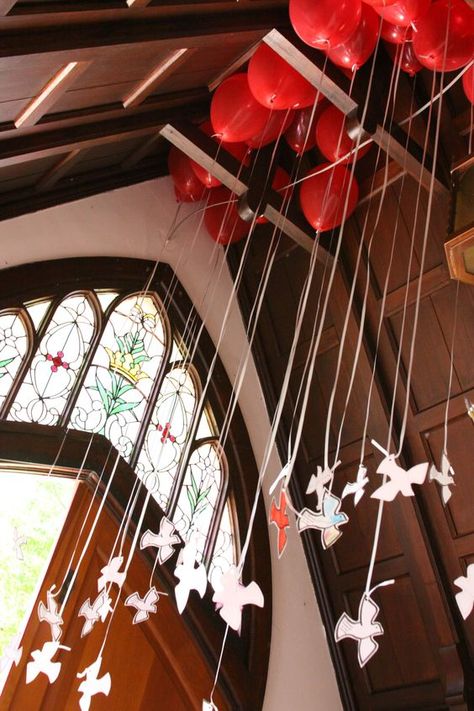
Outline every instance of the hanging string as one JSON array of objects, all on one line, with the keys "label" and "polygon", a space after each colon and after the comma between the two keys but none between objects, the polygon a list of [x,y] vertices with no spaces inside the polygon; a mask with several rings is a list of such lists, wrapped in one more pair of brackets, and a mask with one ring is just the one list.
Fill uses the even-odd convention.
[{"label": "hanging string", "polygon": [[447,457],[448,428],[449,412],[451,397],[454,368],[455,339],[456,335],[458,315],[458,305],[460,282],[458,279],[456,282],[456,289],[454,305],[453,324],[453,329],[450,350],[450,363],[448,385],[447,397],[445,409],[444,420],[443,454]]}]

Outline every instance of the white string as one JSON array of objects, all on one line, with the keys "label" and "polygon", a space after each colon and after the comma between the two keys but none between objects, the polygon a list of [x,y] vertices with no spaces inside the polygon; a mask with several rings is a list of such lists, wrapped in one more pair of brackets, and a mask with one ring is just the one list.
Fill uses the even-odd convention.
[{"label": "white string", "polygon": [[449,373],[448,388],[444,419],[444,428],[443,451],[444,454],[447,458],[448,425],[449,411],[451,397],[452,385],[454,369],[454,363],[455,341],[457,327],[458,311],[458,299],[459,295],[460,281],[456,280],[456,290],[454,306],[453,328],[450,351],[450,364]]}]

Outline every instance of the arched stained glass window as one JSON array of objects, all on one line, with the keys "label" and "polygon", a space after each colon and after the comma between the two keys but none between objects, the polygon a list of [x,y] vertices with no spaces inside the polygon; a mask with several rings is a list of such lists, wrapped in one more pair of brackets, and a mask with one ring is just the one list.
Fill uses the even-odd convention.
[{"label": "arched stained glass window", "polygon": [[238,545],[237,527],[230,502],[232,476],[225,453],[219,443],[219,432],[211,401],[207,396],[201,404],[202,382],[207,376],[205,363],[200,359],[198,368],[189,355],[199,353],[195,342],[185,342],[193,314],[177,318],[163,305],[169,302],[169,290],[159,294],[157,289],[142,293],[135,283],[129,287],[107,276],[94,285],[92,276],[80,281],[74,276],[70,281],[76,290],[67,290],[67,279],[62,290],[58,287],[59,279],[54,282],[57,294],[49,288],[42,294],[36,291],[32,300],[18,298],[17,305],[0,310],[0,403],[4,417],[19,421],[64,426],[105,436],[118,450],[153,494],[163,510],[173,519],[182,538],[186,541],[193,531],[197,535],[199,556],[206,563],[210,575],[217,570],[225,570],[236,561]]}]

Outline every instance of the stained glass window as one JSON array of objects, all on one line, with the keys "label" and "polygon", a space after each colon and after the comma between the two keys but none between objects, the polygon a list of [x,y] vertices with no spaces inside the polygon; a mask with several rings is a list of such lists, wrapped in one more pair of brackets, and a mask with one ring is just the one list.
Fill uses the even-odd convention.
[{"label": "stained glass window", "polygon": [[198,413],[201,387],[198,373],[192,365],[184,338],[169,322],[162,303],[154,292],[139,294],[100,289],[93,291],[67,293],[57,300],[52,295],[0,313],[0,401],[9,419],[50,425],[61,424],[107,437],[132,466],[163,509],[175,522],[184,541],[194,532],[198,537],[198,556],[209,563],[209,575],[224,571],[236,560],[236,536],[227,496],[227,466],[224,452],[218,443],[218,433],[208,401]]}]

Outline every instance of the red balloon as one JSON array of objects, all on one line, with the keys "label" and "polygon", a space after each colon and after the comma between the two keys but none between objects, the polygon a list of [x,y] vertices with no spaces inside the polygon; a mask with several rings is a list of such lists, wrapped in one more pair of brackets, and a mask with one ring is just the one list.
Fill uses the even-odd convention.
[{"label": "red balloon", "polygon": [[361,17],[361,0],[290,0],[289,7],[290,19],[295,31],[303,41],[311,46],[324,50],[345,42],[356,29]]},{"label": "red balloon", "polygon": [[403,27],[407,27],[420,18],[427,12],[431,4],[431,0],[398,0],[396,3],[387,7],[375,7],[376,12],[385,20],[391,24]]},{"label": "red balloon", "polygon": [[465,95],[470,103],[474,105],[474,64],[465,72],[462,78],[462,83]]},{"label": "red balloon", "polygon": [[413,50],[413,43],[410,41],[398,46],[389,43],[385,43],[386,49],[395,64],[400,65],[401,69],[413,77],[416,73],[422,69],[422,66],[417,59]]},{"label": "red balloon", "polygon": [[[216,146],[216,157],[222,148],[232,154],[235,158],[246,165],[249,165],[249,160],[250,148],[244,143],[235,143],[227,144],[221,141],[220,148]],[[208,171],[195,161],[191,160],[191,166],[194,172],[202,184],[207,188],[211,188],[219,186],[223,184]],[[213,129],[209,120],[200,125],[200,130],[208,136],[213,136]]]},{"label": "red balloon", "polygon": [[357,204],[359,193],[358,184],[347,169],[343,165],[334,166],[324,172],[317,172],[329,166],[329,164],[322,164],[306,173],[310,177],[303,182],[300,194],[300,204],[306,218],[314,229],[322,231],[330,230],[340,225],[344,216],[344,210],[347,194],[346,220],[353,212]]},{"label": "red balloon", "polygon": [[[328,161],[334,162],[347,154],[356,147],[356,141],[352,140],[345,129],[346,118],[344,114],[334,106],[330,105],[322,112],[316,125],[316,142],[321,152]],[[369,151],[371,146],[370,144],[360,149],[357,154],[357,159],[359,159]],[[348,157],[343,163],[352,163],[355,158],[355,154]]]},{"label": "red balloon", "polygon": [[313,105],[316,99],[317,90],[272,49],[263,41],[250,60],[248,68],[248,79],[249,87],[255,99],[260,103],[270,109],[283,109],[304,107]]},{"label": "red balloon", "polygon": [[172,146],[169,152],[168,159],[168,165],[169,171],[175,186],[175,193],[179,194],[179,201],[192,202],[202,200],[206,192],[204,187],[197,177],[192,168],[190,159],[181,151],[174,146]]},{"label": "red balloon", "polygon": [[[290,147],[294,150],[297,155],[301,155],[315,146],[316,142],[314,127],[321,113],[327,105],[326,100],[319,104],[313,113],[313,107],[309,107],[302,109],[296,111],[293,121],[285,133],[285,138]],[[311,120],[312,114],[314,118]]]},{"label": "red balloon", "polygon": [[219,86],[212,97],[210,112],[211,123],[215,134],[225,142],[233,143],[245,141],[263,130],[269,116],[269,111],[256,101],[249,88],[246,73],[239,73],[225,79]]},{"label": "red balloon", "polygon": [[381,30],[381,37],[388,42],[395,44],[402,44],[406,41],[410,40],[412,36],[412,28],[394,25],[382,19]]},{"label": "red balloon", "polygon": [[237,206],[237,196],[224,187],[220,187],[211,191],[209,201],[204,214],[204,222],[209,233],[212,239],[221,244],[227,244],[237,242],[244,238],[249,232],[250,225],[239,217]]},{"label": "red balloon", "polygon": [[[474,11],[469,8],[465,0],[438,0],[431,5],[428,12],[416,23],[416,30],[413,37],[413,47],[416,57],[423,66],[433,71],[452,71],[462,68],[472,57],[474,53]],[[446,33],[448,38],[446,43]]]},{"label": "red balloon", "polygon": [[354,33],[344,42],[337,46],[330,48],[327,53],[330,60],[338,66],[354,69],[358,69],[367,61],[374,51],[378,39],[380,21],[378,16],[371,7],[364,5],[362,9],[360,22]]},{"label": "red balloon", "polygon": [[396,0],[363,0],[361,1],[368,5],[375,8],[378,7],[386,7],[392,5],[398,1]]},{"label": "red balloon", "polygon": [[[277,167],[275,173],[272,183],[272,189],[282,194],[283,199],[286,200],[288,195],[292,188],[291,187],[287,187],[291,181],[290,177],[286,171],[279,167]],[[255,220],[259,224],[263,224],[269,222],[264,216],[260,216]],[[284,210],[287,204],[285,201],[283,208]]]},{"label": "red balloon", "polygon": [[294,115],[294,111],[275,111],[277,110],[271,112],[270,116],[262,130],[246,140],[246,144],[251,148],[260,148],[268,144],[273,142],[283,135],[292,122]]}]

